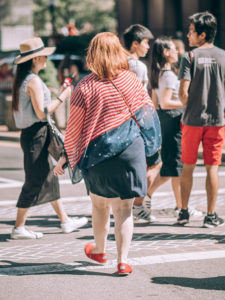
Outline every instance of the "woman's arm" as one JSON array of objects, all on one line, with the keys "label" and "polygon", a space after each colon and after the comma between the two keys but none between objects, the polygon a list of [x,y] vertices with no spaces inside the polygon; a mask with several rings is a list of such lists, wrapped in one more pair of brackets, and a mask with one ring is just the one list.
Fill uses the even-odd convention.
[{"label": "woman's arm", "polygon": [[159,109],[158,97],[157,96],[155,89],[152,89],[152,97],[151,98],[154,105],[156,109]]},{"label": "woman's arm", "polygon": [[186,105],[188,101],[188,91],[190,84],[190,80],[182,79],[180,81],[179,96],[183,104]]},{"label": "woman's arm", "polygon": [[[46,116],[44,112],[44,93],[42,84],[41,80],[37,77],[33,77],[29,82],[27,86],[27,92],[28,96],[30,96],[35,113],[40,120],[44,119]],[[71,94],[71,89],[72,88],[68,87],[60,94],[56,100],[51,101],[51,102],[47,107],[48,110],[50,114],[54,112],[66,99],[70,98]]]},{"label": "woman's arm", "polygon": [[160,103],[161,108],[164,109],[175,109],[184,107],[183,103],[179,100],[172,100],[171,97],[172,99],[173,90],[170,88],[165,88],[163,91]]}]

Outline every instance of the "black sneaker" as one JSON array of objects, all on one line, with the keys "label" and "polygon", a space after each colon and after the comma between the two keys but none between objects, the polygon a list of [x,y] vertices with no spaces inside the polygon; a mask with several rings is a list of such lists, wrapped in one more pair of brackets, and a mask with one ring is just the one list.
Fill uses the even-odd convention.
[{"label": "black sneaker", "polygon": [[184,225],[188,223],[189,223],[189,214],[188,210],[181,209],[178,216],[177,223]]},{"label": "black sneaker", "polygon": [[224,221],[221,217],[220,219],[216,213],[212,214],[214,215],[209,215],[205,216],[204,220],[203,227],[210,228],[223,226],[224,225]]}]

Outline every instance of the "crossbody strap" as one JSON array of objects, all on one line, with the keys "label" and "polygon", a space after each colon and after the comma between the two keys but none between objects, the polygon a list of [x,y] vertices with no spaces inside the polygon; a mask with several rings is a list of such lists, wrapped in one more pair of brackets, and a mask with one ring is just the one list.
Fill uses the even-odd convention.
[{"label": "crossbody strap", "polygon": [[192,66],[193,60],[193,52],[192,51],[188,51],[190,60],[190,66]]},{"label": "crossbody strap", "polygon": [[118,88],[113,82],[114,81],[110,81],[114,87],[123,98],[125,103],[127,106],[132,118],[133,118],[140,130],[140,126],[133,111],[132,110],[131,106],[128,104],[127,100],[120,90]]}]

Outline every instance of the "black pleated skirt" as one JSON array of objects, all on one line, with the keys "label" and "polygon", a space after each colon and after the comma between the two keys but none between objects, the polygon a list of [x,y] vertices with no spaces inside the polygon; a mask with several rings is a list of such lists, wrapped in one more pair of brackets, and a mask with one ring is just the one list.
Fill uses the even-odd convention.
[{"label": "black pleated skirt", "polygon": [[58,177],[53,175],[53,163],[47,149],[49,144],[50,139],[49,130],[47,123],[43,122],[38,122],[27,128],[22,130],[21,135],[20,141],[22,149],[24,153],[24,160],[25,182],[23,186],[17,203],[17,207],[22,208],[27,208],[56,200],[60,198],[59,185]]},{"label": "black pleated skirt", "polygon": [[109,198],[114,198],[119,197],[122,199],[130,199],[136,197],[144,197],[147,193],[147,186],[146,163],[145,152],[143,140],[141,137],[137,137],[130,146],[117,156],[107,159],[93,167],[89,168],[85,174],[84,177],[85,182],[88,192],[104,197]]}]

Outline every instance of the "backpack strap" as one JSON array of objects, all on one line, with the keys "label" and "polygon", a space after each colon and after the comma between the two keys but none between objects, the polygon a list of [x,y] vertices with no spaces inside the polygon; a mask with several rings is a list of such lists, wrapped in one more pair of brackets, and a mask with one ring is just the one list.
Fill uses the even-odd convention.
[{"label": "backpack strap", "polygon": [[193,76],[193,65],[194,53],[192,51],[188,51],[189,56],[190,60],[190,67],[191,79]]}]

